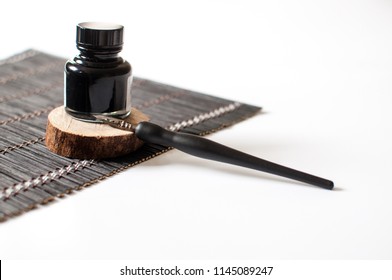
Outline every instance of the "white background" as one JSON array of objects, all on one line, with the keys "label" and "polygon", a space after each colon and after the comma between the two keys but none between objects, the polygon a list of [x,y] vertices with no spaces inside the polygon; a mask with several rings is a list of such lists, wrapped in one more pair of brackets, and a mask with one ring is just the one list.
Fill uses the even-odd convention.
[{"label": "white background", "polygon": [[110,21],[125,25],[125,46],[122,54],[133,66],[135,75],[227,98],[262,106],[265,113],[209,137],[209,138],[254,155],[334,180],[337,187],[333,192],[254,171],[203,160],[173,151],[135,167],[87,189],[0,224],[0,258],[111,259],[390,259],[392,255],[392,186],[390,176],[392,164],[392,114],[390,108],[392,101],[392,2],[385,0],[361,1],[178,1],[10,1],[2,4],[0,23],[1,44],[0,57],[5,58],[30,47],[64,57],[75,56],[75,24],[84,21]]}]

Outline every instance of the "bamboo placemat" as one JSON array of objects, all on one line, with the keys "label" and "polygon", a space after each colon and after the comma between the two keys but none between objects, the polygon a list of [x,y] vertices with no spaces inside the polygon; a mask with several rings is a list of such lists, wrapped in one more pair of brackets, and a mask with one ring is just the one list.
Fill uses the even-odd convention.
[{"label": "bamboo placemat", "polygon": [[[124,157],[107,160],[81,160],[64,158],[48,151],[44,144],[45,131],[48,113],[63,103],[63,66],[66,60],[34,50],[29,50],[0,62],[0,221],[24,213],[40,204],[44,204],[52,200],[88,186],[144,161],[152,158],[170,149],[157,145],[145,145],[137,151]],[[132,105],[151,117],[151,121],[165,127],[190,133],[204,135],[221,129],[259,113],[260,108],[258,107],[195,92],[139,78],[134,78],[132,94]]]}]

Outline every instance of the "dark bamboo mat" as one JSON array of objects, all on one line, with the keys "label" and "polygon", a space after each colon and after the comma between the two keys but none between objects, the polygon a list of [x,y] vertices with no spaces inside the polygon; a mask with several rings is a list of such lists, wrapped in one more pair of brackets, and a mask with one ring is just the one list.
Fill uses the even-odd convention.
[{"label": "dark bamboo mat", "polygon": [[[32,209],[39,204],[44,204],[56,198],[83,188],[160,154],[170,149],[157,145],[145,145],[137,151],[127,156],[109,160],[81,160],[64,158],[48,151],[44,144],[45,131],[48,113],[54,108],[63,104],[63,71],[64,59],[33,50],[29,50],[0,62],[0,221]],[[132,105],[150,116],[151,121],[170,129],[201,135],[213,132],[252,116],[259,112],[260,108],[191,91],[139,78],[134,78],[132,97]]]}]

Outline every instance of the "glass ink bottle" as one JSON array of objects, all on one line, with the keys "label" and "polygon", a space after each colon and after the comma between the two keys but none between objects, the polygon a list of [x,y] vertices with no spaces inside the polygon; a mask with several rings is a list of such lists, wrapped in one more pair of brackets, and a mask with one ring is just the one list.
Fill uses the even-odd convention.
[{"label": "glass ink bottle", "polygon": [[130,113],[131,109],[131,95],[132,73],[131,65],[118,55],[122,49],[123,43],[123,26],[114,24],[101,23],[95,22],[85,22],[77,25],[76,45],[80,53],[72,60],[67,61],[65,65],[64,106],[66,111],[70,114],[79,118],[84,118],[88,119],[88,115],[107,115],[112,117],[123,118],[127,117]]}]

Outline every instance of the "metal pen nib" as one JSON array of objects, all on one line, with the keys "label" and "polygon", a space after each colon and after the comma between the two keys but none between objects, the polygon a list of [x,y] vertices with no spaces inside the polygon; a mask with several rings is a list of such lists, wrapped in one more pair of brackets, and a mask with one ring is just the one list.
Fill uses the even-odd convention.
[{"label": "metal pen nib", "polygon": [[124,130],[135,132],[136,126],[130,123],[120,119],[107,116],[103,115],[94,115],[93,117],[100,122],[112,126],[112,127]]}]

